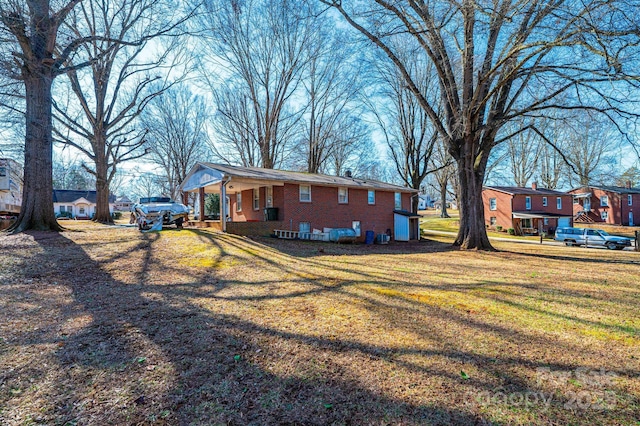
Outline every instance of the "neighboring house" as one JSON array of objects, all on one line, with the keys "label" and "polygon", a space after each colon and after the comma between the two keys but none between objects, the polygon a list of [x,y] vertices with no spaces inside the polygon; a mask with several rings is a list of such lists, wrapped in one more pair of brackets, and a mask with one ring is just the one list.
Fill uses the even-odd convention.
[{"label": "neighboring house", "polygon": [[420,195],[419,197],[418,206],[418,210],[425,210],[434,206],[434,201],[431,197],[431,196],[427,194],[428,195]]},{"label": "neighboring house", "polygon": [[23,170],[19,163],[11,159],[5,158],[0,158],[0,216],[15,216],[19,214],[21,208],[23,187]]},{"label": "neighboring house", "polygon": [[[411,209],[411,197],[418,194],[416,190],[373,180],[248,167],[203,163],[198,163],[191,169],[180,188],[183,193],[195,192],[199,194],[197,213],[202,222],[204,215],[204,194],[220,194],[220,217],[227,220],[209,221],[208,226],[219,226],[221,230],[231,233],[246,235],[271,235],[276,229],[306,233],[325,232],[330,228],[353,228],[359,240],[364,240],[366,231],[372,231],[376,234],[394,233],[394,211],[406,213]],[[417,215],[409,215],[410,238],[419,238]],[[403,218],[395,218],[404,223]]]},{"label": "neighboring house", "polygon": [[[53,193],[54,211],[57,216],[70,216],[76,219],[91,219],[95,213],[96,205],[96,191],[70,190],[55,190],[54,188]],[[115,196],[110,195],[109,200],[109,208],[112,213],[114,209]]]},{"label": "neighboring house", "polygon": [[129,212],[131,211],[131,207],[133,203],[128,197],[124,196],[120,197],[117,197],[113,205],[113,209],[114,211],[125,212]]},{"label": "neighboring house", "polygon": [[640,188],[634,188],[628,183],[627,187],[607,186],[587,186],[574,189],[568,192],[573,195],[573,213],[575,217],[575,221],[579,223],[589,223],[593,222],[627,226],[636,226],[640,225]]},{"label": "neighboring house", "polygon": [[499,226],[503,229],[513,228],[517,235],[530,234],[538,234],[542,232],[553,232],[556,228],[572,226],[573,211],[571,194],[537,187],[534,182],[530,188],[520,187],[488,186],[483,188],[484,215],[486,225],[494,229]]}]

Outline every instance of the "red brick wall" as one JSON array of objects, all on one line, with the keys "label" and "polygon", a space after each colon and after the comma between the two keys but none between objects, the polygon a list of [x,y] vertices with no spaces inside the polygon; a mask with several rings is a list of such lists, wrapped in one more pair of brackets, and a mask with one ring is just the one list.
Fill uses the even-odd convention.
[{"label": "red brick wall", "polygon": [[[281,229],[287,229],[298,230],[301,222],[310,222],[311,229],[336,228],[351,228],[353,221],[361,221],[361,239],[364,239],[365,231],[371,230],[377,233],[384,233],[388,229],[393,230],[393,212],[395,204],[395,193],[387,191],[376,191],[375,205],[368,205],[368,190],[348,188],[348,203],[342,204],[338,203],[338,187],[312,186],[311,191],[311,202],[299,202],[299,185],[287,183],[283,186],[273,186],[273,207],[278,208],[278,224]],[[260,210],[253,210],[253,190],[242,191],[242,211],[236,211],[236,194],[230,194],[230,215],[233,222],[247,222],[264,221],[264,211],[266,200],[266,187],[260,187]],[[409,210],[411,206],[411,193],[402,193],[402,209]],[[233,231],[228,228],[229,232],[247,234],[253,227],[240,227],[236,232],[232,225]],[[273,229],[276,222],[272,222],[265,229],[269,228]],[[255,229],[260,234],[265,234],[264,229]]]},{"label": "red brick wall", "polygon": [[[482,193],[484,206],[484,214],[485,224],[490,225],[491,217],[496,217],[496,222],[495,226],[501,226],[505,229],[513,227],[511,202],[512,196],[503,192],[490,189],[484,189]],[[490,198],[496,198],[496,210],[490,210]]]},{"label": "red brick wall", "polygon": [[[491,217],[496,217],[496,226],[502,226],[505,230],[513,226],[513,222],[512,215],[513,211],[527,211],[526,206],[526,196],[531,197],[531,211],[542,212],[571,216],[573,214],[572,195],[561,195],[562,201],[562,207],[559,211],[557,208],[557,195],[547,195],[543,194],[529,195],[520,194],[512,195],[487,188],[483,190],[483,197],[485,217],[485,223],[490,224]],[[491,211],[489,202],[490,198],[496,198],[497,204],[497,210]],[[549,227],[557,227],[557,219],[548,219],[548,225],[543,226],[546,230]],[[547,207],[543,206],[543,197],[547,197]]]},{"label": "red brick wall", "polygon": [[[311,186],[311,202],[299,202],[299,186],[294,184],[284,184],[284,204],[280,218],[287,224],[291,224],[294,230],[299,229],[299,222],[310,222],[311,229],[336,228],[352,228],[352,221],[360,221],[362,237],[364,237],[365,231],[371,230],[377,233],[384,233],[388,229],[393,229],[394,192],[380,191],[375,191],[375,205],[368,205],[368,190],[348,188],[348,204],[338,204],[338,187]],[[402,208],[410,209],[410,193],[402,193]]]},{"label": "red brick wall", "polygon": [[[625,193],[621,194],[594,188],[581,188],[574,191],[576,193],[584,193],[590,191],[592,193],[591,202],[591,210],[594,216],[598,218],[605,223],[615,225],[629,225],[629,212],[633,213],[634,224],[637,226],[640,222],[640,194],[632,194],[632,206],[628,206],[628,194]],[[573,213],[576,214],[584,209],[584,201],[582,198],[579,204],[573,204]],[[603,195],[608,196],[608,207],[602,206],[601,201]],[[609,212],[606,220],[601,219],[603,211]]]}]

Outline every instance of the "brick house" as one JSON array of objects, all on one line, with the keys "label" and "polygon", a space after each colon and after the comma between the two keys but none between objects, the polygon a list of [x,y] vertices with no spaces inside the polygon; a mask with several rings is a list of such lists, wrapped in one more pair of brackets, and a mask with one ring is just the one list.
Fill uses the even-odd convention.
[{"label": "brick house", "polygon": [[610,186],[587,186],[573,189],[569,192],[573,197],[573,213],[575,217],[575,221],[581,223],[605,223],[613,225],[636,226],[640,224],[640,188],[632,188],[630,182],[626,187]]},{"label": "brick house", "polygon": [[538,234],[542,232],[552,233],[558,227],[572,226],[573,211],[571,194],[537,187],[535,182],[530,188],[523,187],[488,186],[483,188],[483,197],[485,222],[487,226],[494,229],[499,226],[503,229],[514,228],[516,235],[531,234]]},{"label": "brick house", "polygon": [[[270,235],[277,229],[282,229],[306,233],[327,228],[354,228],[359,240],[365,239],[365,231],[372,231],[376,234],[394,232],[394,220],[402,220],[394,211],[406,213],[411,207],[411,196],[418,196],[415,190],[374,180],[248,167],[244,167],[206,163],[198,163],[189,172],[180,187],[187,201],[187,193],[198,193],[195,209],[200,223],[204,221],[204,194],[220,194],[220,200],[227,200],[220,203],[220,217],[228,219],[208,221],[207,226],[218,227],[223,231],[244,235]],[[417,215],[400,215],[409,219],[412,239],[419,239]]]}]

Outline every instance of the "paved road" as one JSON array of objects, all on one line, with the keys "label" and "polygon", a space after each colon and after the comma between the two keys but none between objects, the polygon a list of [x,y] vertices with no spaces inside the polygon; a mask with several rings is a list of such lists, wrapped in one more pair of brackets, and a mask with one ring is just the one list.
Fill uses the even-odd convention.
[{"label": "paved road", "polygon": [[[489,237],[490,240],[495,241],[499,241],[517,243],[531,244],[535,244],[540,245],[541,243],[539,239],[533,240],[527,240],[514,238]],[[453,232],[441,231],[422,229],[422,234],[432,235],[449,236],[456,237],[457,233]],[[565,246],[565,244],[554,240],[544,239],[542,244],[547,245],[561,246]],[[623,249],[629,251],[634,251],[634,246]],[[597,248],[595,249],[606,248],[604,247],[595,247],[591,246],[590,248]],[[575,249],[575,247],[566,247],[569,248]]]}]

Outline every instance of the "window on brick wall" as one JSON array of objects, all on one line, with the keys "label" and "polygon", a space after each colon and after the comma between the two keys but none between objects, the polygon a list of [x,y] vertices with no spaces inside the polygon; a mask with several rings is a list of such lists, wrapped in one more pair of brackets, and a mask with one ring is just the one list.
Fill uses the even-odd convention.
[{"label": "window on brick wall", "polygon": [[547,207],[548,203],[548,201],[547,197],[543,197],[542,200],[542,205],[545,207]]},{"label": "window on brick wall", "polygon": [[239,191],[236,195],[236,211],[238,212],[242,211],[242,193],[240,192]]},{"label": "window on brick wall", "polygon": [[491,226],[495,226],[497,222],[497,218],[495,217],[490,217],[490,224]]},{"label": "window on brick wall", "polygon": [[562,208],[562,199],[561,197],[557,197],[557,203],[556,201],[557,206],[557,210],[561,210]]},{"label": "window on brick wall", "polygon": [[600,199],[600,205],[603,207],[608,207],[608,196],[606,195],[602,195]]},{"label": "window on brick wall", "polygon": [[266,186],[266,194],[265,207],[273,207],[273,188],[272,186],[268,186],[267,188]]},{"label": "window on brick wall", "polygon": [[531,210],[531,197],[526,197],[525,200],[525,206],[526,210]]},{"label": "window on brick wall", "polygon": [[607,211],[603,211],[602,213],[601,211],[601,219],[603,220],[607,220],[608,218],[608,213]]},{"label": "window on brick wall", "polygon": [[352,230],[353,228],[356,234],[356,237],[360,237],[361,235],[361,225],[360,221],[353,221],[352,224]]},{"label": "window on brick wall", "polygon": [[402,208],[402,202],[401,193],[397,192],[394,195],[394,208],[398,210],[401,210]]},{"label": "window on brick wall", "polygon": [[255,210],[259,210],[259,198],[260,200],[259,193],[259,188],[254,188],[253,191],[253,209]]},{"label": "window on brick wall", "polygon": [[339,187],[338,190],[338,203],[343,204],[348,204],[348,188],[344,187]]},{"label": "window on brick wall", "polygon": [[494,211],[497,210],[497,199],[495,198],[490,198],[489,201],[489,206],[490,210]]},{"label": "window on brick wall", "polygon": [[373,190],[369,190],[368,193],[368,204],[372,205],[375,204],[375,191]]},{"label": "window on brick wall", "polygon": [[631,206],[632,206],[632,195],[630,194],[629,193],[627,197],[628,199],[628,205]]},{"label": "window on brick wall", "polygon": [[299,188],[299,200],[302,202],[311,202],[311,186],[309,185],[300,185]]}]

